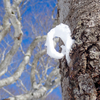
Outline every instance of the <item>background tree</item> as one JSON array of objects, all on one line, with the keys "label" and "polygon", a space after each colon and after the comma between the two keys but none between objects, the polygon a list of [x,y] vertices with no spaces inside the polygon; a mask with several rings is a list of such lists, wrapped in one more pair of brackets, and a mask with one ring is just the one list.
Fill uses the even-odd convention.
[{"label": "background tree", "polygon": [[[56,6],[56,1],[52,0],[47,1],[35,0],[2,0],[4,1],[0,1],[0,8],[2,8],[0,16],[0,43],[1,41],[0,48],[0,95],[0,99],[7,99],[7,98],[11,100],[32,100],[42,99],[46,98],[55,88],[59,86],[60,82],[60,77],[58,65],[59,65],[57,60],[52,59],[46,55],[46,48],[44,47],[46,36],[45,34],[51,29],[53,22],[51,19],[51,14],[54,18],[56,14],[56,10],[52,9]],[[41,9],[42,8],[44,4],[44,9]],[[28,7],[32,6],[32,8],[31,9]],[[55,42],[59,40],[55,39]],[[28,11],[27,15],[25,13]],[[52,15],[52,10],[53,10],[53,14]],[[37,12],[41,12],[42,13],[37,13]]]},{"label": "background tree", "polygon": [[[100,98],[100,56],[100,14],[100,1],[98,0],[58,0],[58,24],[60,23],[64,23],[70,26],[72,33],[72,37],[75,41],[70,52],[71,61],[69,65],[66,64],[66,59],[64,58],[60,60],[61,78],[62,94],[63,100],[99,100]],[[62,44],[61,40],[60,43],[61,44]]]}]

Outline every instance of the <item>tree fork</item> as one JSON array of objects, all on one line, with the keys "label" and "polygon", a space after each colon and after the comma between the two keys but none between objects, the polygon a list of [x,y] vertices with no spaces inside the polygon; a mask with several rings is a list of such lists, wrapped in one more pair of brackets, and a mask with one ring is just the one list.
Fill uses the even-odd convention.
[{"label": "tree fork", "polygon": [[66,59],[64,58],[60,60],[61,77],[62,77],[61,81],[62,91],[63,100],[99,100],[100,98],[100,56],[100,1],[98,0],[58,0],[58,23],[62,23],[61,22],[69,25],[71,29],[72,33],[72,37],[75,41],[75,42],[72,47],[72,49],[70,53],[71,61],[69,65],[65,64],[66,63]]}]

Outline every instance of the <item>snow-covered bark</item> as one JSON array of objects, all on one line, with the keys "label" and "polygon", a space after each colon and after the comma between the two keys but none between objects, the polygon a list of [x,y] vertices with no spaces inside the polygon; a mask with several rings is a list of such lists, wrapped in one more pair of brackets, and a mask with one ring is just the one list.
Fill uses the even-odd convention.
[{"label": "snow-covered bark", "polygon": [[[74,41],[71,37],[71,33],[70,28],[66,25],[62,23],[61,24],[56,26],[55,28],[51,29],[49,33],[47,35],[46,43],[45,44],[47,47],[47,54],[51,57],[56,59],[60,59],[65,55],[66,55],[66,59],[69,65],[70,60],[69,53],[71,49],[71,47]],[[55,50],[53,40],[54,37],[58,37],[61,38],[62,42],[63,40],[64,45],[60,46],[62,47],[62,49],[61,53],[59,53]]]}]

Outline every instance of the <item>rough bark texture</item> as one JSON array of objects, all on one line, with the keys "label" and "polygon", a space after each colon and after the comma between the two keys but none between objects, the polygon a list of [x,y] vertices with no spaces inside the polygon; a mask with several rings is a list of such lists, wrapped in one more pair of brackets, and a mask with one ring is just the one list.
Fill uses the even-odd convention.
[{"label": "rough bark texture", "polygon": [[[69,65],[69,67],[66,63],[66,59],[64,58],[60,60],[61,75],[62,77],[61,81],[62,89],[63,100],[100,100],[100,0],[58,0],[58,20],[60,24],[62,22],[69,25],[71,29],[72,33],[72,38],[75,39],[75,42],[72,47],[72,51],[70,53],[71,61]],[[67,13],[65,12],[70,11]],[[68,6],[69,4],[69,8]]]}]

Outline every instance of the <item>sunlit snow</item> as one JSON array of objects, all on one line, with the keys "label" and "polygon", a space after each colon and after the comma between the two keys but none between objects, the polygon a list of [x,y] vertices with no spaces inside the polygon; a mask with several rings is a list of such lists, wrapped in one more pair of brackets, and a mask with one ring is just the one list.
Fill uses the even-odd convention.
[{"label": "sunlit snow", "polygon": [[[66,53],[66,59],[69,64],[70,60],[69,53],[72,45],[74,41],[71,37],[71,32],[69,26],[62,23],[56,26],[56,27],[52,29],[48,32],[46,41],[45,45],[47,46],[47,54],[51,57],[57,59],[61,59]],[[61,46],[62,50],[62,52],[60,53],[56,51],[54,47],[53,40],[54,37],[60,37],[64,43],[65,45],[66,46],[63,45]]]}]

